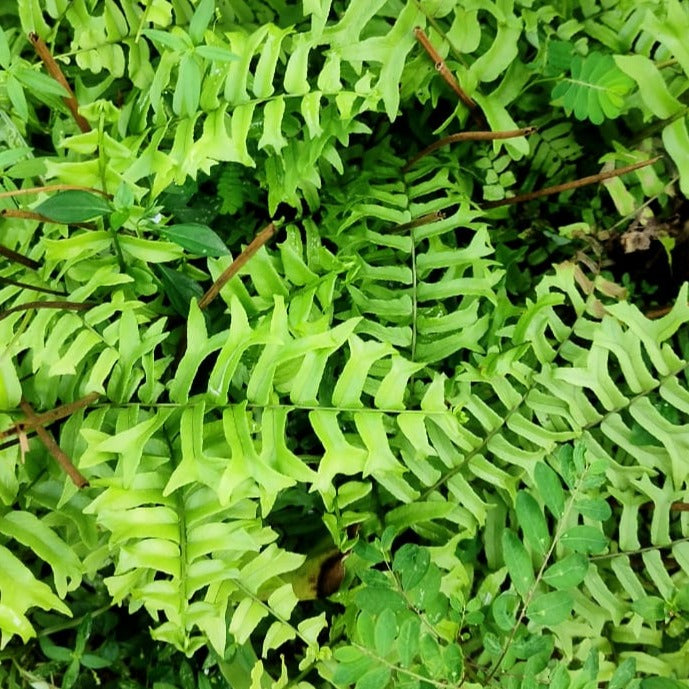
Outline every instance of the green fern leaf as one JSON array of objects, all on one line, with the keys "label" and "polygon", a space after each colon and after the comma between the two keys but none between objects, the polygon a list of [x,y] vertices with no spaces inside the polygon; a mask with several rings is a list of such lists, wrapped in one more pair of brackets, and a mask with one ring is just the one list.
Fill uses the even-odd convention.
[{"label": "green fern leaf", "polygon": [[605,118],[614,118],[620,115],[624,108],[624,97],[631,89],[634,82],[617,67],[612,56],[594,52],[584,58],[576,57],[572,60],[570,77],[557,84],[552,91],[552,97],[557,100],[561,98],[563,107],[568,114],[574,113],[575,117],[580,120],[588,119],[594,124],[601,124]]}]

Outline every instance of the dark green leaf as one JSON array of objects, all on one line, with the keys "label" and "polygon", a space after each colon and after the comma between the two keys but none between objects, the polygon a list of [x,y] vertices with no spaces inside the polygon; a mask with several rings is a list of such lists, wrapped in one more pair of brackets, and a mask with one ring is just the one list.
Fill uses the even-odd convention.
[{"label": "dark green leaf", "polygon": [[525,547],[515,534],[509,530],[505,530],[502,535],[503,557],[511,579],[517,592],[524,598],[527,594],[534,582],[534,577],[531,559]]},{"label": "dark green leaf", "polygon": [[561,518],[564,512],[565,502],[565,498],[560,479],[552,468],[543,462],[539,462],[535,468],[534,478],[541,498],[555,518]]},{"label": "dark green leaf", "polygon": [[369,611],[372,615],[377,615],[387,608],[394,611],[403,609],[407,606],[400,595],[391,589],[380,587],[367,587],[357,592],[355,600],[360,609]]},{"label": "dark green leaf", "polygon": [[573,604],[573,600],[571,594],[566,591],[554,591],[536,596],[529,605],[527,609],[527,615],[532,622],[546,626],[554,626],[565,620],[570,614]]},{"label": "dark green leaf", "polygon": [[494,600],[491,609],[494,620],[500,629],[507,632],[511,630],[515,622],[515,617],[516,611],[519,605],[519,598],[515,594],[507,592],[503,592]]},{"label": "dark green leaf", "polygon": [[580,553],[600,553],[607,548],[608,540],[604,534],[596,527],[585,525],[580,525],[568,529],[562,536],[560,541],[562,545]]},{"label": "dark green leaf", "polygon": [[540,506],[534,498],[528,493],[524,491],[521,491],[517,494],[515,507],[518,521],[523,533],[526,543],[531,546],[535,552],[542,556],[546,554],[551,539],[546,521]]},{"label": "dark green leaf", "polygon": [[35,94],[50,95],[64,98],[69,96],[69,94],[62,85],[50,77],[44,74],[25,67],[17,67],[14,71],[14,76],[30,91]]},{"label": "dark green leaf", "polygon": [[92,669],[100,669],[105,667],[109,667],[113,661],[109,659],[101,657],[101,656],[89,653],[85,653],[80,659],[82,666]]},{"label": "dark green leaf", "polygon": [[661,677],[646,677],[641,682],[640,689],[687,689],[685,684],[674,679]]},{"label": "dark green leaf", "polygon": [[102,197],[82,190],[68,190],[54,194],[32,210],[54,221],[62,223],[76,223],[85,222],[105,215],[111,211],[110,204]]},{"label": "dark green leaf", "polygon": [[583,555],[579,553],[573,553],[558,561],[546,569],[543,575],[543,580],[551,586],[558,589],[568,589],[578,586],[583,580],[588,572],[589,564],[589,560]]},{"label": "dark green leaf", "polygon": [[189,305],[192,298],[200,298],[203,294],[203,290],[199,284],[182,272],[171,269],[159,264],[156,268],[156,274],[158,275],[165,293],[173,307],[180,315],[186,318],[189,312]]},{"label": "dark green leaf", "polygon": [[191,253],[202,256],[215,257],[226,255],[230,253],[226,246],[220,238],[212,229],[205,225],[198,223],[183,223],[160,228],[160,233],[165,237],[186,249]]},{"label": "dark green leaf", "polygon": [[422,579],[428,570],[430,563],[430,555],[427,549],[414,544],[405,544],[396,552],[393,561],[393,570],[400,578],[403,590],[408,590],[417,585]]},{"label": "dark green leaf", "polygon": [[634,677],[636,674],[636,659],[632,657],[624,659],[618,666],[608,684],[608,689],[626,689],[629,683]]}]

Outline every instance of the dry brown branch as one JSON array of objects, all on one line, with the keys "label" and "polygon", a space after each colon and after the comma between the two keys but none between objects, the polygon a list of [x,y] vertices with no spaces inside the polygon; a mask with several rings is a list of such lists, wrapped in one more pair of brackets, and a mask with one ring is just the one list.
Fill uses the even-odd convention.
[{"label": "dry brown branch", "polygon": [[44,426],[71,415],[80,409],[85,407],[96,401],[101,396],[96,392],[92,392],[82,398],[40,414],[36,414],[29,420],[20,421],[10,428],[4,431],[0,431],[0,440],[16,435],[21,431],[30,431],[40,426]]},{"label": "dry brown branch", "polygon": [[112,194],[103,191],[92,187],[64,184],[57,184],[55,185],[48,185],[0,192],[0,198],[5,198],[44,192],[67,191],[84,191],[101,195],[107,198],[112,198]]},{"label": "dry brown branch", "polygon": [[85,311],[97,305],[93,302],[80,302],[58,301],[32,301],[9,308],[0,312],[0,321],[14,313],[34,309],[58,309],[80,311]]},{"label": "dry brown branch", "polygon": [[447,216],[441,211],[437,211],[432,213],[426,214],[412,221],[396,226],[390,232],[395,234],[421,226],[442,220]]},{"label": "dry brown branch", "polygon": [[581,178],[573,181],[549,187],[525,194],[487,203],[482,206],[485,209],[489,209],[528,201],[554,194],[601,182],[605,180],[623,175],[633,171],[653,164],[662,158],[662,156],[657,156],[653,158],[645,161],[641,161],[624,167]]},{"label": "dry brown branch", "polygon": [[60,67],[51,54],[48,47],[41,37],[32,32],[28,37],[35,51],[45,66],[48,72],[65,90],[69,95],[63,99],[71,113],[77,125],[82,132],[90,132],[91,128],[88,122],[78,111],[78,104],[76,98],[63,73]]},{"label": "dry brown branch", "polygon": [[85,223],[67,222],[55,220],[34,211],[19,209],[0,209],[0,217],[5,218],[15,218],[33,220],[49,223],[68,225],[84,229],[93,230],[98,228],[92,223]]},{"label": "dry brown branch", "polygon": [[20,281],[0,276],[0,284],[7,284],[28,289],[28,290],[61,296],[67,296],[66,292],[51,289],[34,285]]},{"label": "dry brown branch", "polygon": [[205,309],[217,296],[226,283],[235,276],[238,272],[248,261],[277,231],[275,224],[271,222],[259,232],[251,242],[222,274],[218,278],[203,296],[198,304],[200,309]]},{"label": "dry brown branch", "polygon": [[401,170],[405,172],[422,158],[441,147],[458,142],[472,140],[498,140],[514,138],[522,136],[527,136],[536,132],[536,127],[531,126],[515,130],[499,131],[472,131],[458,133],[445,137],[435,142],[424,149],[407,163]]},{"label": "dry brown branch", "polygon": [[[36,428],[37,435],[43,443],[48,451],[55,459],[76,486],[81,489],[89,485],[88,480],[80,473],[66,453],[62,450],[52,436],[46,429],[39,425]],[[26,400],[21,400],[20,406],[29,421],[36,419],[36,415],[32,407]]]},{"label": "dry brown branch", "polygon": [[40,268],[40,264],[24,255],[14,251],[4,246],[0,245],[0,256],[3,256],[11,261],[13,261],[33,270],[37,270]]},{"label": "dry brown branch", "polygon": [[415,37],[433,61],[436,69],[457,96],[470,110],[474,116],[481,120],[483,119],[479,114],[477,103],[464,91],[448,68],[444,60],[433,46],[421,27],[417,26],[414,30]]}]

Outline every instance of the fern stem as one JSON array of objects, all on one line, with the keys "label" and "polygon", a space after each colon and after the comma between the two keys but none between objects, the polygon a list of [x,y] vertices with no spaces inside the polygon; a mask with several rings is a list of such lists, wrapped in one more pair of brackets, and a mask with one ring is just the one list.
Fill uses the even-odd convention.
[{"label": "fern stem", "polygon": [[278,230],[276,223],[271,221],[268,225],[263,228],[254,238],[251,242],[222,274],[218,278],[202,297],[198,304],[200,310],[202,310],[208,307],[217,296],[226,283],[236,275],[239,271],[248,261]]},{"label": "fern stem", "polygon": [[616,558],[622,556],[638,555],[647,552],[663,550],[671,548],[676,545],[682,543],[689,542],[689,537],[684,537],[673,541],[667,545],[649,546],[627,551],[620,551],[613,553],[608,553],[600,555],[590,556],[589,561],[597,561]]},{"label": "fern stem", "polygon": [[531,126],[515,130],[497,131],[470,131],[457,133],[443,138],[435,142],[424,149],[407,163],[402,169],[402,172],[407,172],[414,164],[427,155],[444,146],[454,143],[464,141],[488,141],[515,138],[523,136],[527,136],[537,131],[536,127]]},{"label": "fern stem", "polygon": [[13,313],[35,309],[56,309],[82,311],[88,310],[97,305],[93,302],[80,302],[58,301],[33,301],[12,307],[0,312],[0,321]]},{"label": "fern stem", "polygon": [[566,191],[597,183],[611,178],[618,177],[633,171],[654,164],[663,157],[657,156],[648,160],[639,162],[617,169],[585,177],[569,182],[545,188],[532,192],[496,201],[489,202],[483,205],[483,209],[490,209],[506,205],[510,205],[528,201]]},{"label": "fern stem", "polygon": [[68,95],[63,99],[72,116],[80,130],[85,133],[91,131],[91,127],[87,120],[78,112],[78,103],[74,94],[60,67],[53,57],[47,45],[39,35],[31,31],[28,37],[37,55],[42,61],[51,77],[63,87]]},{"label": "fern stem", "polygon": [[[43,426],[37,425],[36,431],[45,448],[49,452],[72,481],[77,488],[81,489],[89,486],[89,482],[79,471],[74,465],[68,455],[63,451],[50,433]],[[29,420],[35,419],[36,415],[31,405],[23,398],[20,403],[20,407],[24,412]]]}]

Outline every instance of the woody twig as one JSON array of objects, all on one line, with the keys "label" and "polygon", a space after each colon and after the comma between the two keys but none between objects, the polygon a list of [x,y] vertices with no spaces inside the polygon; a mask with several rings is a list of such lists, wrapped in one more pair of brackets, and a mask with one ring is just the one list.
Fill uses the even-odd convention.
[{"label": "woody twig", "polygon": [[522,129],[501,131],[470,131],[457,133],[443,138],[435,142],[424,149],[408,162],[401,171],[405,172],[423,157],[444,146],[461,141],[476,140],[499,140],[527,136],[537,131],[537,127],[529,126]]},{"label": "woody twig", "polygon": [[417,26],[414,30],[415,37],[433,61],[436,69],[445,81],[462,102],[470,111],[479,124],[484,124],[483,117],[478,108],[477,104],[461,87],[456,79],[447,66],[444,60],[433,46],[421,27]]},{"label": "woody twig", "polygon": [[[48,451],[55,459],[76,486],[81,489],[89,485],[88,480],[80,473],[66,453],[61,449],[52,436],[41,424],[35,427],[38,436],[45,446]],[[26,400],[21,400],[20,406],[29,421],[35,421],[37,417],[32,407]]]},{"label": "woody twig", "polygon": [[277,228],[273,222],[271,222],[259,232],[251,242],[233,262],[218,278],[203,296],[198,305],[201,310],[205,309],[217,296],[226,283],[231,280],[248,261],[276,232]]},{"label": "woody twig", "polygon": [[532,192],[483,204],[483,209],[488,209],[525,202],[546,196],[570,190],[597,183],[626,174],[633,171],[654,164],[663,157],[657,156],[651,159],[639,162],[620,168],[585,177],[565,183],[545,188]]},{"label": "woody twig", "polygon": [[77,125],[82,132],[90,132],[91,128],[88,122],[78,111],[78,103],[74,94],[61,69],[53,57],[48,47],[41,37],[32,32],[28,37],[35,51],[45,66],[49,74],[64,88],[68,95],[63,100],[70,111]]},{"label": "woody twig", "polygon": [[4,431],[0,431],[0,440],[17,435],[20,431],[24,432],[33,430],[40,426],[44,426],[71,415],[80,409],[85,407],[96,401],[101,396],[96,392],[92,392],[82,398],[70,403],[55,408],[46,412],[39,414],[34,413],[32,417],[17,423],[11,428]]}]

